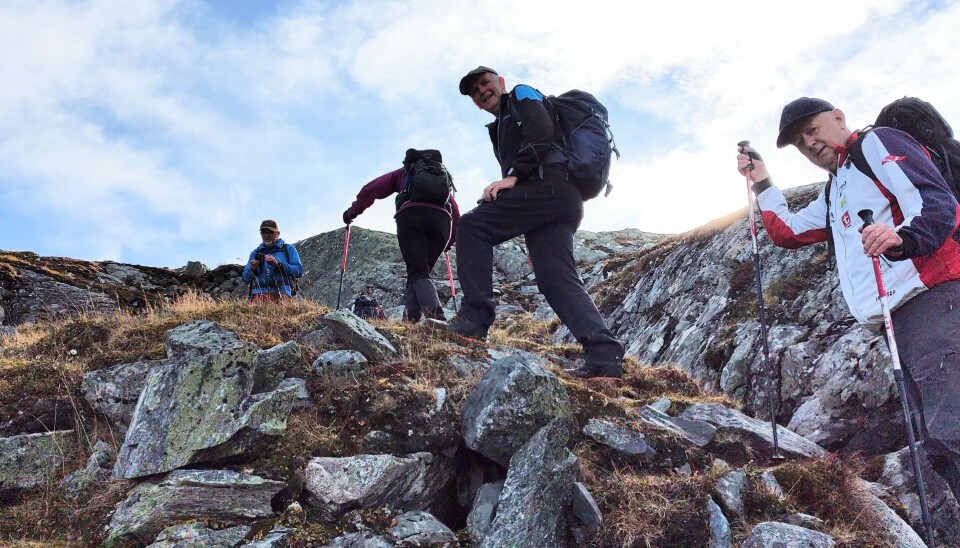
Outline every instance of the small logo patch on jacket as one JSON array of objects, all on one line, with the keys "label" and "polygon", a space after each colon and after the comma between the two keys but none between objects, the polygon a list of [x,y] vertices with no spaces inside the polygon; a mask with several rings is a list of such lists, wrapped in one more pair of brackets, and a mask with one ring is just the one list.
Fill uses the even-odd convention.
[{"label": "small logo patch on jacket", "polygon": [[851,224],[851,215],[850,217],[849,211],[845,211],[841,218],[841,221],[845,229],[846,228],[850,228]]},{"label": "small logo patch on jacket", "polygon": [[898,162],[907,158],[904,156],[888,155],[882,160],[881,165],[884,165],[889,162]]}]

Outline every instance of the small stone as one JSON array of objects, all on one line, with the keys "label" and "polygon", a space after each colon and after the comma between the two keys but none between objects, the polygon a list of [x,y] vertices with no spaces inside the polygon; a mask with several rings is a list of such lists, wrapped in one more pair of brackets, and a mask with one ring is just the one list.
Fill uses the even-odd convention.
[{"label": "small stone", "polygon": [[715,487],[713,492],[718,498],[719,503],[723,509],[737,517],[742,517],[745,510],[742,494],[747,486],[747,474],[742,470],[735,470],[726,474],[719,479]]},{"label": "small stone", "polygon": [[711,537],[710,548],[732,548],[732,533],[728,522],[721,509],[716,503],[712,497],[708,497],[708,502],[707,504],[709,516],[709,524],[711,532]]},{"label": "small stone", "polygon": [[788,524],[822,532],[825,527],[825,522],[818,517],[802,513],[796,513],[784,518],[783,521]]},{"label": "small stone", "polygon": [[572,486],[572,490],[571,507],[573,514],[586,529],[595,529],[601,527],[603,520],[603,516],[594,498],[584,484],[580,482],[575,482]]}]

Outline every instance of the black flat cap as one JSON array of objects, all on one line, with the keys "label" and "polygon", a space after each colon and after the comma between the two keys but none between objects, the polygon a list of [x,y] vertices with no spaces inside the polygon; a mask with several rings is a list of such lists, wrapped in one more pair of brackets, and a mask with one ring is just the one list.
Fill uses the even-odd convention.
[{"label": "black flat cap", "polygon": [[497,72],[489,67],[479,66],[477,68],[467,73],[460,81],[459,86],[459,90],[462,95],[470,96],[470,91],[468,88],[474,76],[480,75],[486,73],[490,73],[499,76]]},{"label": "black flat cap", "polygon": [[797,125],[809,117],[824,112],[834,111],[835,107],[827,101],[818,98],[802,97],[789,103],[783,108],[779,126],[779,134],[777,140],[777,148],[783,148],[790,144],[790,139],[792,131]]}]

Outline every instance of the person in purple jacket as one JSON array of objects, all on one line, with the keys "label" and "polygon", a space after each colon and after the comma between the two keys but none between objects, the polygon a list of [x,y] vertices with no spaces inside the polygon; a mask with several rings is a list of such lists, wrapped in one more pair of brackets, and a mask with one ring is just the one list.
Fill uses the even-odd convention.
[{"label": "person in purple jacket", "polygon": [[[368,183],[361,189],[352,205],[343,214],[344,223],[349,224],[377,200],[396,194],[397,211],[396,216],[398,244],[407,269],[407,278],[404,299],[404,319],[410,322],[417,322],[423,317],[444,320],[445,316],[435,287],[429,278],[429,274],[442,254],[455,244],[456,226],[460,216],[459,209],[452,192],[436,197],[428,197],[423,193],[417,193],[411,182],[416,170],[426,163],[442,171],[441,175],[450,176],[442,166],[442,157],[440,151],[408,149],[401,168],[380,176]],[[452,190],[452,177],[449,181]]]}]

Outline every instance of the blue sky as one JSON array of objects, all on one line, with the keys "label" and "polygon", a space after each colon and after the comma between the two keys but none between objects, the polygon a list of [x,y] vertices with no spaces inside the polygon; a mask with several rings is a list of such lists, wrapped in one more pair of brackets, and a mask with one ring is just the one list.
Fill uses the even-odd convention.
[{"label": "blue sky", "polygon": [[[895,0],[737,3],[594,1],[586,14],[582,2],[335,1],[179,0],[0,1],[0,248],[173,267],[198,259],[211,266],[244,258],[258,241],[259,220],[276,218],[286,239],[296,241],[340,226],[340,216],[364,183],[398,166],[406,148],[439,148],[456,179],[461,204],[472,204],[498,172],[483,125],[491,119],[456,91],[460,76],[480,63],[498,69],[510,85],[527,82],[550,94],[573,88],[590,90],[606,104],[623,158],[613,167],[614,194],[588,202],[582,229],[603,231],[631,227],[654,232],[682,232],[743,206],[745,190],[734,166],[736,141],[747,138],[758,146],[779,186],[794,186],[825,178],[792,148],[779,151],[773,146],[781,105],[802,94],[826,98],[845,111],[852,126],[867,125],[884,104],[905,94],[924,97],[960,126],[960,4]],[[393,231],[392,200],[382,200],[356,220],[359,226]]]}]

